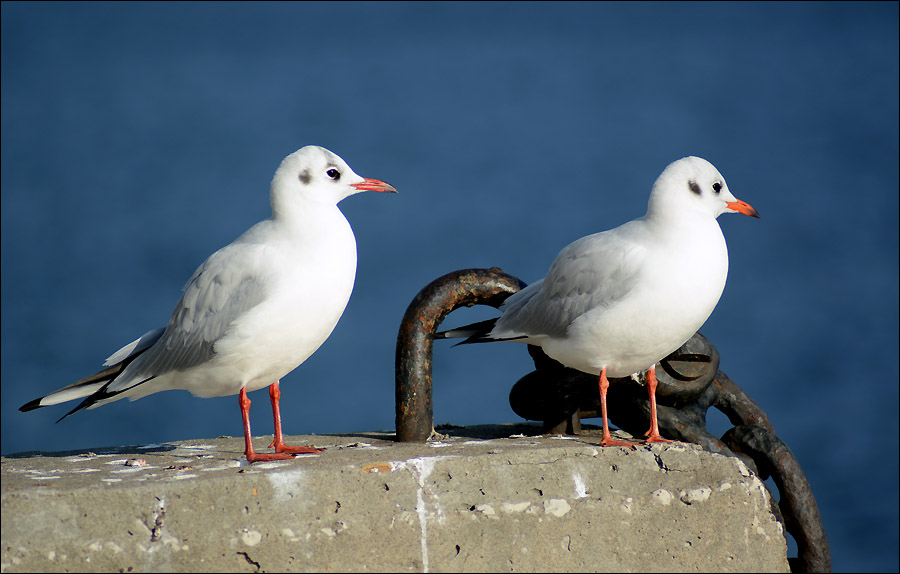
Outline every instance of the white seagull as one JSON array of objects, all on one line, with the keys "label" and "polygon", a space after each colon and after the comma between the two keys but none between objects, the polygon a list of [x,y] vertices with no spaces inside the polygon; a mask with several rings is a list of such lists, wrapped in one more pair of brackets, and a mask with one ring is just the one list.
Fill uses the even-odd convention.
[{"label": "white seagull", "polygon": [[645,215],[611,230],[583,237],[564,248],[552,263],[545,277],[507,298],[499,309],[501,317],[436,334],[436,338],[469,337],[463,342],[514,341],[540,346],[548,356],[571,368],[599,376],[603,429],[602,446],[632,444],[610,438],[606,407],[607,377],[626,377],[647,370],[647,383],[651,408],[651,426],[646,434],[648,442],[670,442],[660,436],[656,417],[655,364],[685,343],[710,316],[724,289],[728,267],[727,245],[716,219],[721,213],[740,213],[758,218],[758,211],[733,196],[720,172],[709,161],[696,157],[685,157],[670,164],[654,183]]},{"label": "white seagull", "polygon": [[[133,400],[164,390],[183,389],[203,398],[239,394],[245,440],[245,456],[249,462],[291,458],[294,454],[320,452],[319,448],[284,445],[279,410],[279,380],[309,358],[330,335],[348,303],[355,278],[357,256],[354,232],[336,204],[348,196],[364,191],[397,192],[389,183],[358,176],[341,158],[320,146],[307,146],[287,156],[276,171],[270,187],[271,217],[251,227],[233,242],[212,254],[190,277],[166,327],[152,330],[108,357],[104,370],[21,406],[23,412],[76,399],[85,399],[63,417],[125,398]],[[251,440],[248,392],[268,386],[275,424],[273,454],[255,453]]]}]

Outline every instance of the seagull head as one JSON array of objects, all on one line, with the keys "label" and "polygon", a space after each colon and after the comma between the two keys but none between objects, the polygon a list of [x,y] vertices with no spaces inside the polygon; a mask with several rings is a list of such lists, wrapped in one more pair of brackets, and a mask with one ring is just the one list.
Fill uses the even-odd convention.
[{"label": "seagull head", "polygon": [[648,215],[655,216],[662,216],[692,212],[707,214],[715,218],[724,213],[739,213],[758,218],[758,212],[746,202],[737,199],[730,191],[724,178],[711,163],[699,157],[689,156],[671,163],[656,180],[649,200]]},{"label": "seagull head", "polygon": [[341,157],[322,147],[310,145],[302,148],[284,158],[274,175],[271,186],[271,201],[274,214],[289,206],[307,203],[328,204],[335,205],[348,196],[365,191],[397,193],[396,189],[388,183],[379,180],[366,178],[357,175]]}]

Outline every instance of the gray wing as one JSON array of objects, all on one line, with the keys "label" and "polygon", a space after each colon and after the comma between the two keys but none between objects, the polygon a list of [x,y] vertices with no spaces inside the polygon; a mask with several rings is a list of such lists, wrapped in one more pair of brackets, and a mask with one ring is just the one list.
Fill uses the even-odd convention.
[{"label": "gray wing", "polygon": [[647,250],[629,239],[621,226],[617,229],[587,236],[572,243],[562,250],[552,264],[545,278],[510,297],[501,308],[503,313],[492,332],[492,336],[563,336],[573,321],[586,312],[596,309],[608,307],[627,296],[638,283]]},{"label": "gray wing", "polygon": [[166,327],[158,342],[132,362],[120,376],[105,389],[107,393],[118,393],[152,378],[174,371],[182,371],[208,361],[214,354],[214,343],[227,334],[233,322],[246,312],[260,304],[267,297],[267,290],[258,261],[258,245],[239,243],[229,245],[210,256],[194,273],[187,283]]}]

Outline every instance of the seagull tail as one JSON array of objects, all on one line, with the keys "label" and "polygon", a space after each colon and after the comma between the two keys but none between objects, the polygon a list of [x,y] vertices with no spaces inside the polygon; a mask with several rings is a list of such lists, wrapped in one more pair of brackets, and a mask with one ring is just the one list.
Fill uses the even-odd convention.
[{"label": "seagull tail", "polygon": [[[124,368],[123,364],[119,363],[44,396],[33,400],[19,407],[19,411],[25,412],[85,397],[89,397],[99,392],[114,379]],[[72,411],[63,417],[64,418],[76,411]]]},{"label": "seagull tail", "polygon": [[131,362],[154,344],[161,336],[165,329],[157,329],[147,333],[135,341],[121,349],[106,361],[107,368],[42,397],[33,400],[19,407],[19,411],[27,412],[40,408],[74,400],[84,398],[81,403],[58,420],[58,422],[79,411],[92,406],[101,401],[105,401],[118,394],[154,378],[145,379],[127,388],[112,392],[107,391],[108,386],[114,381]]},{"label": "seagull tail", "polygon": [[453,346],[475,343],[483,343],[506,340],[509,339],[496,339],[491,337],[490,334],[499,318],[493,318],[487,320],[436,333],[435,332],[434,339],[461,338],[466,339]]}]

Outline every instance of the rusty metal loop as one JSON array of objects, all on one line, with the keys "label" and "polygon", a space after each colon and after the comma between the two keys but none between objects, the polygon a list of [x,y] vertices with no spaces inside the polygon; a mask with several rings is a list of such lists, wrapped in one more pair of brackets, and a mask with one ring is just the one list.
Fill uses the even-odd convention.
[{"label": "rusty metal loop", "polygon": [[418,293],[408,307],[401,322],[396,349],[395,367],[397,440],[404,442],[425,442],[433,431],[432,377],[433,336],[438,327],[448,314],[459,307],[479,304],[497,307],[509,296],[525,286],[520,280],[495,267],[488,269],[466,269],[449,273],[433,281]]},{"label": "rusty metal loop", "polygon": [[658,384],[656,392],[657,398],[666,398],[668,404],[679,406],[691,403],[706,390],[715,377],[719,363],[719,355],[716,349],[699,331],[678,349],[660,361],[656,373]]},{"label": "rusty metal loop", "polygon": [[[793,572],[830,571],[831,565],[829,546],[811,488],[794,455],[778,437],[763,410],[739,387],[719,369],[719,356],[714,346],[698,332],[683,346],[658,363],[657,376],[658,423],[663,436],[697,444],[709,451],[738,458],[764,480],[770,475],[781,495],[777,505],[773,496],[773,512],[797,542],[799,557],[789,559]],[[440,323],[456,308],[481,304],[496,307],[526,284],[498,268],[462,270],[445,275],[423,288],[410,304],[401,323],[396,350],[396,420],[398,441],[424,442],[433,432],[432,376],[433,337]],[[579,434],[580,419],[598,416],[599,398],[597,377],[566,367],[546,356],[539,347],[527,346],[537,368],[517,381],[510,393],[510,406],[524,419],[544,421],[545,432]],[[649,420],[649,403],[644,385],[630,377],[609,380],[609,419],[618,427],[640,437]],[[706,416],[711,406],[725,414],[734,427],[719,439],[707,431]]]}]

